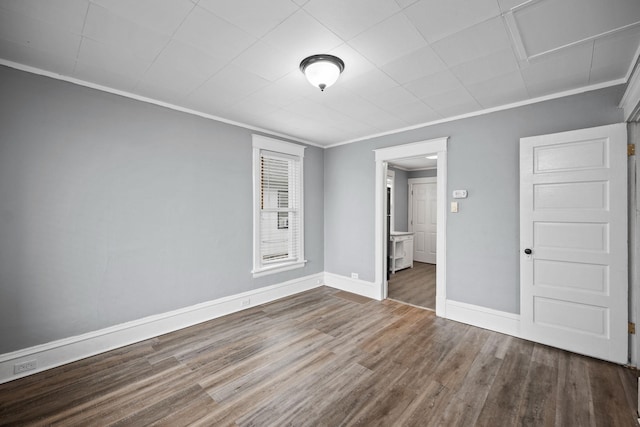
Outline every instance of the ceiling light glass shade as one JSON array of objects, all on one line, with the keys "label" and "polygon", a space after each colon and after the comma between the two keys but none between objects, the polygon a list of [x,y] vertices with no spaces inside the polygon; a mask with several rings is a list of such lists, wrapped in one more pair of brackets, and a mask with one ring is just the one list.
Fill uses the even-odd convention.
[{"label": "ceiling light glass shade", "polygon": [[322,91],[336,82],[341,73],[344,69],[344,63],[340,58],[330,55],[322,54],[324,55],[314,55],[306,58],[300,63],[300,68],[310,83]]}]

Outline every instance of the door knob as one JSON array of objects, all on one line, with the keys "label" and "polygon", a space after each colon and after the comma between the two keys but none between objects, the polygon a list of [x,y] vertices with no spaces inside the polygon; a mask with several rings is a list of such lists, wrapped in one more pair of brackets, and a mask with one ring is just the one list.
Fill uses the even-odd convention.
[{"label": "door knob", "polygon": [[525,250],[524,248],[524,253],[528,255],[532,254],[532,250],[530,248],[526,248]]}]

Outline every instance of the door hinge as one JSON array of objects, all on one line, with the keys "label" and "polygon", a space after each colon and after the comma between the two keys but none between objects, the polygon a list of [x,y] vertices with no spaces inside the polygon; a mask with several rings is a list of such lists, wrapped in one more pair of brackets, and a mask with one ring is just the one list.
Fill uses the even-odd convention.
[{"label": "door hinge", "polygon": [[628,322],[628,333],[632,335],[635,335],[635,323],[631,322]]},{"label": "door hinge", "polygon": [[628,156],[634,156],[635,154],[635,144],[628,144],[627,148],[628,154]]}]

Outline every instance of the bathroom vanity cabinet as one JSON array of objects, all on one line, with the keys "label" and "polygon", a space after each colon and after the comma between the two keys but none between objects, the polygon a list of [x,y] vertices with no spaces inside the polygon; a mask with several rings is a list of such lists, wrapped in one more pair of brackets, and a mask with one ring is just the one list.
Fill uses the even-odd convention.
[{"label": "bathroom vanity cabinet", "polygon": [[388,254],[389,258],[389,269],[392,274],[399,270],[406,268],[413,268],[413,250],[414,244],[413,240],[414,238],[412,232],[392,232],[390,235]]}]

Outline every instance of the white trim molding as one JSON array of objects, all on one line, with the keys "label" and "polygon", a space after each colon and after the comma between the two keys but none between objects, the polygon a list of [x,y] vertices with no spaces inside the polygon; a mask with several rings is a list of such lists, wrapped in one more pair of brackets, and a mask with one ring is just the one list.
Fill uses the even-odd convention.
[{"label": "white trim molding", "polygon": [[277,132],[218,116],[202,112],[167,102],[98,84],[38,68],[18,63],[0,58],[0,65],[6,66],[14,69],[63,81],[108,93],[159,106],[192,115],[228,124],[263,133],[267,135],[284,138],[320,148],[326,148],[324,145],[302,139],[289,135]]},{"label": "white trim molding", "polygon": [[375,283],[359,279],[355,279],[332,273],[324,272],[324,281],[325,285],[336,289],[338,289],[349,292],[376,300],[383,300],[382,296],[380,292],[380,288]]},{"label": "white trim molding", "polygon": [[625,121],[634,121],[639,119],[640,113],[640,70],[637,66],[630,76],[628,82],[625,92],[620,102],[619,107],[623,109]]},{"label": "white trim molding", "polygon": [[[118,348],[156,337],[168,333],[253,307],[313,289],[324,285],[377,300],[383,300],[379,287],[373,282],[351,278],[328,272],[321,272],[273,285],[128,322],[99,330],[0,355],[0,384],[24,377]],[[519,315],[446,299],[446,318],[474,326],[518,337],[520,320]],[[34,360],[38,368],[14,375],[14,365]]]},{"label": "white trim molding", "polygon": [[386,223],[385,219],[386,179],[387,162],[397,159],[422,156],[434,153],[438,155],[437,162],[437,246],[436,299],[436,314],[441,317],[445,317],[446,311],[446,234],[447,206],[447,151],[448,137],[439,138],[374,150],[376,163],[375,184],[375,285],[379,290],[380,299],[386,298],[388,290],[386,276],[387,260]]},{"label": "white trim molding", "polygon": [[404,132],[459,120],[507,110],[520,107],[588,92],[606,88],[627,83],[627,78],[620,78],[615,80],[599,83],[565,91],[507,104],[466,113],[456,116],[431,121],[405,127],[368,135],[336,143],[322,146],[326,149],[348,144],[380,137]]},{"label": "white trim molding", "polygon": [[[214,319],[236,312],[322,286],[325,273],[317,273],[277,284],[167,312],[124,323],[103,329],[0,355],[0,384],[95,355]],[[14,375],[14,365],[35,360],[37,369]]]},{"label": "white trim molding", "polygon": [[456,301],[450,300],[446,300],[446,307],[447,319],[467,324],[473,326],[509,335],[516,337],[520,337],[520,315]]}]

